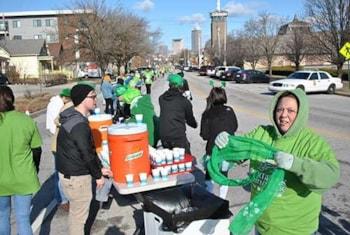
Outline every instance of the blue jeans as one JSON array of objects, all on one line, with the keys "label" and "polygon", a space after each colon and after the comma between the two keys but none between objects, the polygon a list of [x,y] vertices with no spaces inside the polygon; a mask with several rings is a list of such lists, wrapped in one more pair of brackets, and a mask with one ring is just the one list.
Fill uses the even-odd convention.
[{"label": "blue jeans", "polygon": [[10,215],[11,211],[11,198],[13,199],[15,212],[17,230],[17,234],[22,235],[33,235],[30,222],[30,209],[31,205],[32,195],[29,195],[20,195],[4,196],[0,196],[0,235],[10,235],[11,233]]}]

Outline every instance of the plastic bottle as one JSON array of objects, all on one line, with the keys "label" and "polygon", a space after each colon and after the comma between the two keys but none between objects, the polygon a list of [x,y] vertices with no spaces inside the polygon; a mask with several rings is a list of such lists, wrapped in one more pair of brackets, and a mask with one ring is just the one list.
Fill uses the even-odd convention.
[{"label": "plastic bottle", "polygon": [[108,142],[107,140],[103,140],[102,143],[101,157],[102,159],[101,158],[102,164],[103,166],[108,168],[110,167],[109,156],[109,151]]}]

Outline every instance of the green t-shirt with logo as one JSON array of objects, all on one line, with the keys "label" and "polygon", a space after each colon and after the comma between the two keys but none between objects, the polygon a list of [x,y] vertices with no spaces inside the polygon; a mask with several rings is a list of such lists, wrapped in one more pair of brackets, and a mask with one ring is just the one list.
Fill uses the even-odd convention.
[{"label": "green t-shirt with logo", "polygon": [[40,187],[40,185],[34,163],[31,149],[39,147],[42,145],[42,140],[35,122],[32,118],[20,112],[14,111],[10,111],[1,114],[0,123],[0,196],[19,195],[25,195],[34,193],[38,191]]}]

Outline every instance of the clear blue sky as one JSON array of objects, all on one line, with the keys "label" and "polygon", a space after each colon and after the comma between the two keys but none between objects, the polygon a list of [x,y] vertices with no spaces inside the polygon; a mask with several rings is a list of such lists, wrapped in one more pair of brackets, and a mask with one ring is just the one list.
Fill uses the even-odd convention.
[{"label": "clear blue sky", "polygon": [[[111,5],[122,4],[122,6],[135,14],[145,18],[149,23],[153,30],[159,28],[162,32],[162,36],[161,41],[170,47],[172,39],[177,38],[184,38],[185,47],[190,48],[191,44],[191,30],[195,27],[200,27],[202,31],[202,37],[203,45],[210,37],[210,20],[209,13],[216,8],[216,0],[118,0],[106,0],[107,5]],[[296,14],[302,18],[304,12],[303,7],[303,0],[221,0],[221,8],[229,11],[230,16],[228,19],[228,32],[242,28],[244,23],[250,18],[255,16],[261,12],[268,12],[278,16],[291,18]],[[69,9],[72,4],[71,0],[0,0],[0,12],[24,11],[41,10]]]}]

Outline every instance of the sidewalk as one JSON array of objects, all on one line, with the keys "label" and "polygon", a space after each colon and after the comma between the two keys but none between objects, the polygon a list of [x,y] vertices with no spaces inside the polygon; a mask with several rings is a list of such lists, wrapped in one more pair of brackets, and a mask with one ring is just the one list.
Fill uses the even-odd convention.
[{"label": "sidewalk", "polygon": [[338,90],[337,89],[335,94],[339,95],[344,96],[350,97],[350,92],[349,81],[343,81],[343,88]]}]

